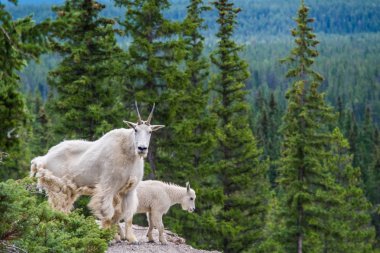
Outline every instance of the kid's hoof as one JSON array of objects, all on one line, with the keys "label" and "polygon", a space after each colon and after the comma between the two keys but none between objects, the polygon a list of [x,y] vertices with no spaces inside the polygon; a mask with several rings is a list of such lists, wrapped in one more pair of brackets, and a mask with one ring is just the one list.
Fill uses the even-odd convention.
[{"label": "kid's hoof", "polygon": [[153,240],[148,240],[148,243],[155,243],[155,241]]}]

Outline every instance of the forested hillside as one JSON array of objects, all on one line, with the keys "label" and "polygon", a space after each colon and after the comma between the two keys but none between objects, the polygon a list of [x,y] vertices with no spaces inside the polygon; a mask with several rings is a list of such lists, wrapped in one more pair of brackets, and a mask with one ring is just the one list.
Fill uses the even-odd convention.
[{"label": "forested hillside", "polygon": [[[45,154],[51,146],[68,139],[96,140],[112,129],[124,127],[122,120],[135,121],[134,100],[140,102],[142,114],[147,114],[152,104],[156,103],[154,123],[167,125],[151,141],[145,167],[145,179],[157,179],[182,185],[189,179],[197,193],[197,212],[189,215],[173,207],[165,218],[165,225],[187,239],[188,243],[200,248],[236,252],[380,252],[380,131],[380,0],[219,0],[211,2],[199,0],[117,0],[97,1],[91,0],[19,1],[17,5],[10,1],[0,0],[0,131],[0,177],[2,181],[21,178],[28,174],[30,159]],[[16,245],[33,248],[20,237],[15,240]],[[88,215],[83,198],[77,204]],[[4,196],[18,205],[8,190]],[[0,230],[0,242],[14,240],[2,235]],[[0,191],[8,187],[4,182]]]}]

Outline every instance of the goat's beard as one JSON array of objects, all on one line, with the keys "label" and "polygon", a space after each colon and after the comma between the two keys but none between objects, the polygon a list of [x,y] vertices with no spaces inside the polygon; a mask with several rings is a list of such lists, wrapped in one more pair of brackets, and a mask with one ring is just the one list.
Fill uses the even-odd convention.
[{"label": "goat's beard", "polygon": [[137,153],[140,157],[141,158],[146,158],[147,156],[147,152],[137,152]]}]

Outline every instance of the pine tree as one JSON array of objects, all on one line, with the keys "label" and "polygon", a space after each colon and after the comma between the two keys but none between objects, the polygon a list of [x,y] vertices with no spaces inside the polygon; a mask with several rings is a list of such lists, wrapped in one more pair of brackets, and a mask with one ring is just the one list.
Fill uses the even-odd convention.
[{"label": "pine tree", "polygon": [[33,95],[31,92],[28,96],[28,108],[31,113],[32,117],[31,123],[32,131],[28,145],[33,157],[38,156],[47,152],[50,146],[56,144],[52,140],[54,140],[52,130],[51,121],[46,112],[45,105],[42,98],[40,91],[35,91]]},{"label": "pine tree", "polygon": [[[368,187],[370,183],[371,166],[373,165],[373,161],[376,160],[375,153],[374,132],[374,127],[372,121],[371,109],[368,107],[366,107],[364,115],[364,121],[359,129],[359,134],[356,145],[355,156],[356,166],[360,167],[362,172],[363,180],[365,186]],[[366,189],[367,196],[370,190]]]},{"label": "pine tree", "polygon": [[367,184],[368,198],[371,202],[374,207],[372,213],[372,221],[376,229],[377,244],[379,243],[380,235],[380,194],[379,190],[380,180],[380,136],[379,129],[375,128],[373,137],[374,149],[373,154],[367,154],[373,157],[370,167],[369,176],[369,180]]},{"label": "pine tree", "polygon": [[217,147],[215,154],[215,171],[218,178],[218,183],[223,189],[224,198],[218,217],[222,242],[222,249],[226,252],[239,252],[252,245],[252,249],[258,249],[263,240],[262,234],[267,208],[268,191],[267,168],[266,163],[259,159],[261,152],[256,146],[256,141],[249,126],[248,115],[248,104],[245,98],[246,94],[245,83],[249,75],[246,62],[240,58],[239,53],[242,49],[232,39],[234,29],[236,25],[236,17],[240,10],[227,0],[220,0],[213,3],[218,12],[218,19],[219,29],[217,34],[218,42],[216,49],[211,55],[212,62],[219,71],[212,81],[212,85],[215,95],[212,108],[219,121],[216,129]]},{"label": "pine tree", "polygon": [[339,204],[339,199],[336,195],[338,187],[324,162],[329,156],[326,147],[330,144],[332,137],[326,125],[335,118],[331,109],[325,104],[323,95],[318,92],[318,88],[322,80],[322,76],[311,68],[318,53],[315,48],[318,43],[309,24],[315,21],[307,16],[309,11],[302,0],[296,20],[298,26],[292,30],[292,35],[295,39],[296,47],[292,49],[289,57],[283,61],[292,63],[292,67],[287,74],[287,78],[294,78],[294,83],[287,93],[288,107],[283,120],[282,132],[283,140],[278,181],[280,194],[280,216],[284,221],[284,227],[279,238],[283,245],[286,252],[322,252],[324,235],[329,233],[333,224],[329,207]]},{"label": "pine tree", "polygon": [[[166,165],[172,159],[174,150],[170,147],[175,146],[172,142],[171,134],[175,128],[176,119],[180,117],[178,99],[184,92],[182,89],[187,85],[184,79],[184,73],[179,69],[179,65],[185,57],[184,43],[179,37],[182,30],[180,22],[171,21],[165,18],[163,12],[169,8],[170,4],[168,0],[115,0],[116,4],[126,8],[125,20],[120,23],[125,29],[125,34],[133,39],[128,48],[128,56],[124,68],[125,77],[123,83],[124,103],[130,105],[135,100],[150,105],[156,102],[156,107],[154,117],[156,121],[166,125],[159,135],[155,136],[150,143],[148,158],[149,166],[144,170],[149,173],[149,178],[159,178],[164,172]],[[141,109],[143,115],[144,113],[144,106]]]},{"label": "pine tree", "polygon": [[374,228],[371,224],[371,215],[370,217],[371,206],[370,202],[366,199],[364,192],[361,188],[362,183],[360,169],[352,166],[352,155],[348,154],[349,146],[348,141],[344,139],[343,135],[337,127],[333,132],[333,139],[331,145],[331,155],[326,165],[334,174],[336,182],[339,186],[339,196],[341,200],[340,204],[330,208],[335,225],[329,230],[329,236],[326,236],[324,242],[324,252],[340,252],[344,253],[355,252],[372,252],[375,234]]},{"label": "pine tree", "polygon": [[280,154],[280,140],[278,132],[279,130],[280,114],[277,103],[275,97],[272,92],[269,99],[264,98],[261,92],[259,92],[258,97],[256,101],[256,107],[258,111],[255,111],[255,114],[259,114],[258,119],[256,123],[256,134],[258,141],[259,146],[263,147],[263,156],[270,160],[270,166],[268,174],[271,185],[275,185],[275,179],[277,175],[277,168],[276,163],[279,158]]},{"label": "pine tree", "polygon": [[270,96],[269,105],[269,112],[268,114],[269,118],[268,137],[269,135],[268,152],[271,164],[269,171],[270,180],[272,184],[275,184],[276,179],[277,175],[277,166],[276,164],[280,156],[280,143],[281,141],[279,133],[279,122],[281,122],[281,116],[278,105],[273,91]]},{"label": "pine tree", "polygon": [[93,140],[115,127],[122,124],[122,105],[118,95],[120,92],[114,77],[116,70],[117,59],[121,54],[121,50],[117,47],[113,26],[115,22],[111,19],[99,17],[99,13],[106,7],[94,0],[68,1],[62,6],[53,8],[57,15],[51,36],[53,49],[64,58],[56,69],[49,74],[49,84],[56,95],[49,102],[50,114],[54,123],[54,129],[59,139],[66,138],[66,139],[79,138]]},{"label": "pine tree", "polygon": [[[39,55],[46,51],[47,45],[45,35],[49,26],[48,21],[36,25],[31,16],[13,21],[11,14],[5,10],[5,5],[0,2],[0,134],[0,155],[3,159],[0,158],[0,178],[5,179],[5,178],[14,177],[18,174],[21,166],[27,166],[29,158],[23,140],[28,138],[29,130],[28,124],[30,116],[27,110],[24,97],[20,91],[20,84],[19,71],[23,69],[29,60],[38,60]],[[17,1],[9,1],[15,3]]]},{"label": "pine tree", "polygon": [[[220,201],[220,195],[214,196],[213,189],[209,187],[215,177],[211,168],[213,153],[215,146],[215,139],[213,135],[215,128],[215,119],[210,117],[208,105],[209,95],[209,89],[207,85],[207,80],[209,73],[209,62],[203,53],[204,45],[204,38],[201,32],[206,29],[201,17],[202,13],[211,9],[204,5],[202,0],[191,0],[187,8],[187,14],[183,23],[183,34],[181,35],[184,42],[186,51],[185,60],[184,82],[183,87],[178,93],[177,102],[179,106],[177,110],[177,116],[171,124],[175,124],[172,130],[172,145],[170,148],[175,155],[175,159],[168,160],[166,163],[167,168],[164,172],[164,179],[182,184],[188,180],[197,193],[197,209],[202,210],[191,215],[185,213],[181,210],[173,208],[167,218],[166,225],[179,234],[186,235],[187,242],[192,244],[197,247],[210,248],[209,242],[215,237],[215,230],[209,226],[209,220],[211,213],[210,203]],[[168,168],[177,168],[175,171]]]}]

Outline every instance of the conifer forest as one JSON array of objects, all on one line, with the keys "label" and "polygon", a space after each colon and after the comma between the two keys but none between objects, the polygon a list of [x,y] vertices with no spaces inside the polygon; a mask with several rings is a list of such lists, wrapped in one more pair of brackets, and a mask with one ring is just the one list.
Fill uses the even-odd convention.
[{"label": "conifer forest", "polygon": [[[175,205],[164,217],[164,227],[184,237],[193,248],[224,252],[283,253],[359,253],[380,252],[380,0],[97,0],[0,0],[0,252],[105,252],[116,231],[115,227],[100,229],[87,205],[91,197],[83,196],[76,201],[72,212],[64,213],[54,209],[43,189],[37,187],[37,177],[30,177],[31,159],[47,154],[50,148],[66,140],[96,141],[113,129],[129,128],[122,120],[137,122],[136,102],[144,120],[155,104],[152,124],[166,126],[152,135],[144,165],[144,180],[158,180],[184,186],[187,181],[196,192],[196,211],[188,214]],[[148,227],[145,216],[135,216],[132,223]]]}]

